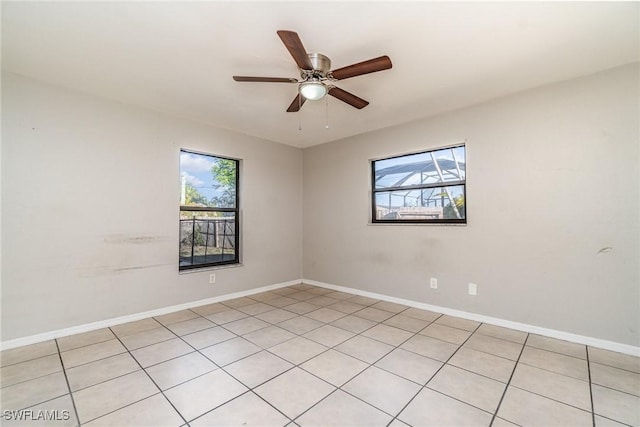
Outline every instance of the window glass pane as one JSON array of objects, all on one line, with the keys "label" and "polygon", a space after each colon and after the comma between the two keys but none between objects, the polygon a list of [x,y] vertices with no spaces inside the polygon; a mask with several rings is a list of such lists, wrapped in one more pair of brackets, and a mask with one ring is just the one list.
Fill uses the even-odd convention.
[{"label": "window glass pane", "polygon": [[180,201],[180,218],[179,265],[181,270],[225,264],[239,263],[239,235],[237,196],[239,161],[232,159],[180,150],[180,176],[181,180]]},{"label": "window glass pane", "polygon": [[375,220],[426,220],[459,219],[465,219],[465,190],[463,185],[410,190],[403,190],[375,192]]},{"label": "window glass pane", "polygon": [[197,265],[227,262],[237,260],[236,253],[236,220],[235,213],[224,212],[203,212],[181,211],[180,220],[180,267],[185,267]]},{"label": "window glass pane", "polygon": [[381,160],[373,162],[375,178],[375,189],[382,189],[392,187],[412,186],[424,184],[443,183],[465,180],[465,146],[442,149],[435,151],[404,156]]},{"label": "window glass pane", "polygon": [[182,151],[180,157],[181,193],[181,206],[236,208],[237,173],[238,162],[235,160]]}]

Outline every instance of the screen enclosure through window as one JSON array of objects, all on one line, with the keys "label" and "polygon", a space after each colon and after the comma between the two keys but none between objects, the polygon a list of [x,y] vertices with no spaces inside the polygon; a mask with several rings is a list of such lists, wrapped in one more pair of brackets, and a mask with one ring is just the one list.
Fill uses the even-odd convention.
[{"label": "screen enclosure through window", "polygon": [[373,223],[439,223],[466,224],[466,159],[465,144],[444,148],[371,161],[372,198],[371,215]]}]

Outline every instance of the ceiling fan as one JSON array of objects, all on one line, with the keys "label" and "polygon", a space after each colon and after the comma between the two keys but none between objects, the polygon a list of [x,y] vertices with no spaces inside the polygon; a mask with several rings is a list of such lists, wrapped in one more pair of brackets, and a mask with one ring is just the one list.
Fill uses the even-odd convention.
[{"label": "ceiling fan", "polygon": [[391,59],[385,55],[331,71],[331,61],[327,56],[317,53],[307,53],[297,33],[292,31],[280,30],[276,32],[293,58],[300,71],[301,80],[291,78],[232,76],[235,81],[244,82],[293,83],[298,84],[298,94],[288,108],[286,112],[297,112],[307,100],[320,100],[328,94],[356,108],[361,109],[367,106],[369,102],[333,85],[335,81],[388,69],[392,67]]}]

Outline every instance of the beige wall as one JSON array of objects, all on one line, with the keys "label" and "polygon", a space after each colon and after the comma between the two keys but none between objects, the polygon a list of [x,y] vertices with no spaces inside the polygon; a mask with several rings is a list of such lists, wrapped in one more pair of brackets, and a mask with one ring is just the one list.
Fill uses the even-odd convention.
[{"label": "beige wall", "polygon": [[[442,116],[302,150],[169,117],[4,73],[2,84],[2,341],[298,279],[306,278],[523,323],[638,346],[640,317],[640,168],[638,69],[635,65],[526,92]],[[217,284],[208,284],[208,272],[177,274],[178,166],[180,148],[242,158],[243,267],[216,270]],[[468,226],[369,226],[369,159],[461,142],[467,139]],[[466,293],[467,282],[478,283],[478,296],[472,297]],[[438,277],[440,289],[429,290],[429,277]],[[608,245],[614,250],[599,255]]]},{"label": "beige wall", "polygon": [[[640,345],[640,251],[639,72],[637,64],[522,93],[452,113],[342,140],[304,150],[304,278],[523,323],[636,346]],[[467,226],[401,226],[369,225],[369,159],[428,149],[467,140]],[[467,295],[467,283],[478,283],[478,296]],[[439,290],[429,290],[429,277],[439,278]],[[598,253],[603,247],[613,247],[609,253]]]},{"label": "beige wall", "polygon": [[[7,340],[297,279],[301,277],[302,253],[302,152],[298,149],[197,124],[50,86],[10,74],[2,76],[2,341]],[[216,270],[216,285],[208,284],[209,272],[178,274],[179,152],[182,148],[242,159],[241,200],[243,267]]]}]

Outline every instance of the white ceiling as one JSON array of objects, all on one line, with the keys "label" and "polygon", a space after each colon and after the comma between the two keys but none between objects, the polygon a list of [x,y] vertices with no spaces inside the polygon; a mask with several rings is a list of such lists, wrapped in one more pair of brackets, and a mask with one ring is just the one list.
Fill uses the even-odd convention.
[{"label": "white ceiling", "polygon": [[[2,2],[2,67],[7,70],[66,87],[298,147],[306,147],[448,111],[551,82],[564,80],[639,60],[639,2],[577,2],[319,2]],[[344,80],[336,85],[371,102],[361,111],[328,96],[329,129],[325,129],[326,101],[306,102],[300,114],[285,112],[298,90],[294,84],[233,82],[231,75],[298,77],[297,67],[275,32],[280,29],[297,31],[307,51],[329,55],[334,69],[382,55],[391,56],[393,69]]]}]

